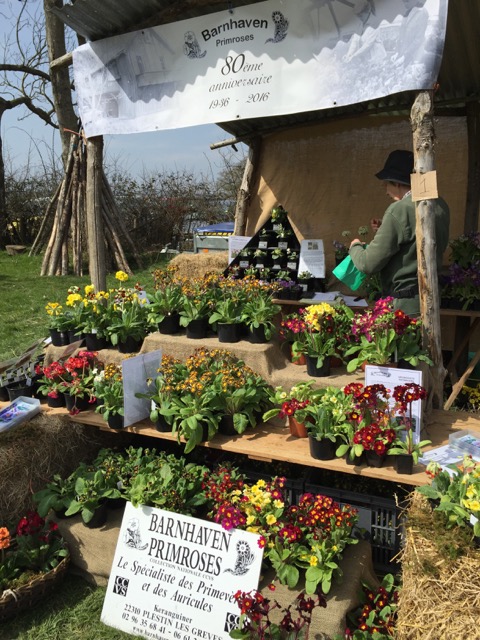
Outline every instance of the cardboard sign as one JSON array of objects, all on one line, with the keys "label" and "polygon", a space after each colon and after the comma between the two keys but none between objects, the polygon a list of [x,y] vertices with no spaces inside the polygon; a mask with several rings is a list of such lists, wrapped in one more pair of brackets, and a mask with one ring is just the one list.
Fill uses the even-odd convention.
[{"label": "cardboard sign", "polygon": [[237,627],[239,611],[233,597],[237,590],[250,591],[258,587],[263,551],[258,545],[259,535],[234,529],[228,532],[218,524],[150,507],[135,507],[127,502],[118,540],[101,616],[101,620],[106,624],[135,635],[160,640],[229,640],[229,631]]},{"label": "cardboard sign", "polygon": [[421,174],[411,174],[411,181],[412,201],[415,202],[423,200],[438,198],[437,177],[436,170]]}]

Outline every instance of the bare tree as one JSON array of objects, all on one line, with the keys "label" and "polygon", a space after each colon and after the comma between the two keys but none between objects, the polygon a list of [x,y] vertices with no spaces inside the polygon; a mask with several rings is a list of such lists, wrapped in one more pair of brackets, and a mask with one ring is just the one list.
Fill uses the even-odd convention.
[{"label": "bare tree", "polygon": [[72,131],[77,132],[78,128],[78,119],[73,107],[72,94],[72,83],[70,77],[69,65],[53,65],[52,63],[64,57],[66,53],[66,39],[65,26],[50,9],[54,6],[61,6],[63,2],[56,0],[44,0],[45,25],[46,43],[48,50],[48,55],[51,66],[51,88],[54,106],[60,131],[62,146],[62,157],[64,166],[66,166]]},{"label": "bare tree", "polygon": [[[48,87],[50,83],[50,76],[48,70],[48,59],[46,45],[42,30],[43,24],[43,15],[41,11],[37,11],[34,15],[29,13],[27,4],[23,3],[16,19],[13,15],[9,16],[2,12],[1,17],[5,20],[14,20],[14,25],[3,46],[3,53],[0,68],[2,91],[0,98],[0,127],[2,118],[6,111],[22,106],[25,108],[23,117],[34,114],[42,119],[47,125],[55,127],[55,112],[53,103],[48,94]],[[4,245],[7,240],[7,222],[5,183],[5,166],[3,154],[3,142],[0,136],[0,244]]]},{"label": "bare tree", "polygon": [[[72,99],[72,87],[68,66],[56,66],[50,72],[50,63],[66,54],[65,26],[50,10],[54,4],[58,6],[58,0],[44,0],[44,11],[37,8],[32,14],[27,3],[22,3],[17,16],[13,15],[13,7],[9,15],[4,12],[0,14],[4,21],[12,23],[12,28],[3,45],[3,52],[0,70],[3,90],[0,99],[0,126],[3,114],[8,110],[23,106],[24,110],[21,119],[34,115],[44,121],[46,125],[60,130],[60,137],[62,145],[62,159],[65,166],[72,131],[78,131],[78,120],[74,110]],[[0,244],[6,244],[8,218],[6,209],[5,168],[2,140],[0,136]]]}]

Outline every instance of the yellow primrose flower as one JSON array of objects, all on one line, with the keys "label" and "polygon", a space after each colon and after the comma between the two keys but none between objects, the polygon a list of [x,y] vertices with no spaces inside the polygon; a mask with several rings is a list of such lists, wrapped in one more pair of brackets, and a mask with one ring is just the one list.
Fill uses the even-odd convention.
[{"label": "yellow primrose flower", "polygon": [[266,523],[270,526],[276,523],[277,522],[277,518],[272,514],[268,514],[266,518]]},{"label": "yellow primrose flower", "polygon": [[474,486],[470,485],[467,489],[466,492],[466,496],[469,498],[471,498],[475,496],[475,490]]},{"label": "yellow primrose flower", "polygon": [[94,292],[94,285],[92,284],[88,284],[90,285],[86,285],[84,291],[85,289],[85,294],[88,295]]},{"label": "yellow primrose flower", "polygon": [[62,307],[59,303],[55,302],[49,302],[45,307],[45,309],[48,315],[52,316],[56,316],[60,315],[62,311]]},{"label": "yellow primrose flower", "polygon": [[259,532],[260,528],[257,526],[249,526],[251,527],[247,527],[246,529],[248,532],[257,533]]},{"label": "yellow primrose flower", "polygon": [[275,508],[281,508],[285,505],[284,504],[281,500],[275,499],[277,500],[274,500],[273,504]]},{"label": "yellow primrose flower", "polygon": [[74,306],[78,303],[82,302],[83,299],[81,295],[77,293],[71,293],[73,294],[69,294],[66,300],[66,305],[69,306]]},{"label": "yellow primrose flower", "polygon": [[465,507],[471,511],[475,512],[480,511],[480,501],[478,500],[463,500],[463,503]]},{"label": "yellow primrose flower", "polygon": [[128,280],[129,278],[128,274],[127,274],[123,271],[119,270],[121,271],[117,271],[115,275],[115,278],[121,282],[124,282]]},{"label": "yellow primrose flower", "polygon": [[318,558],[317,557],[312,555],[313,556],[310,556],[309,564],[314,567],[317,566],[318,562]]}]

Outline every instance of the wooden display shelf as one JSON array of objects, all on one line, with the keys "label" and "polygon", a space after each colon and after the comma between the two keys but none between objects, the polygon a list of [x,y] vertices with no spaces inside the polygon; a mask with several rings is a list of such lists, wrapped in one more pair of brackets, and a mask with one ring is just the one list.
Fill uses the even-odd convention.
[{"label": "wooden display shelf", "polygon": [[[245,455],[252,459],[270,462],[279,461],[330,470],[336,472],[379,479],[385,481],[416,486],[428,484],[429,480],[425,474],[423,465],[417,465],[415,474],[409,475],[398,474],[391,463],[379,469],[365,466],[357,467],[349,465],[341,458],[325,461],[316,460],[310,456],[308,440],[304,438],[293,438],[285,425],[267,423],[259,425],[255,429],[238,436],[224,436],[217,434],[211,441],[203,442],[200,446]],[[480,432],[480,420],[466,413],[458,412],[447,412],[439,410],[433,411],[426,436],[433,441],[429,448],[447,444],[449,434],[457,430],[468,429]],[[173,441],[177,441],[174,434],[157,431],[149,420],[141,421],[119,432],[109,429],[105,421],[93,411],[87,411],[70,417],[72,421],[92,426],[114,433],[125,431],[140,435]]]}]

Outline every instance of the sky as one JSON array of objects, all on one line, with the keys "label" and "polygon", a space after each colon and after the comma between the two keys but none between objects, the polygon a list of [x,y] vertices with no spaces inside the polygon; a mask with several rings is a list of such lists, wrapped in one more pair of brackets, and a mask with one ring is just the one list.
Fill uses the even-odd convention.
[{"label": "sky", "polygon": [[[221,154],[232,156],[233,161],[242,159],[246,147],[238,145],[239,153],[234,155],[230,146],[213,152],[209,145],[232,137],[217,125],[212,124],[169,130],[149,132],[138,134],[104,135],[104,163],[107,168],[114,163],[134,177],[157,171],[189,172],[199,177],[203,176],[215,178],[224,166]],[[51,157],[52,149],[55,156],[60,156],[61,150],[59,135],[35,116],[24,117],[26,112],[22,106],[5,112],[1,120],[1,134],[6,168],[22,169],[30,158],[31,169],[41,168],[43,159]],[[0,0],[0,46],[6,37],[11,39],[13,19],[18,13],[19,3],[12,0]],[[32,11],[40,4],[40,0],[28,0]],[[22,38],[31,37],[31,30],[26,29],[22,34]],[[0,84],[0,97],[4,93]]]},{"label": "sky", "polygon": [[[105,152],[104,151],[105,166],[116,163],[133,177],[138,177],[144,173],[172,171],[186,171],[199,177],[204,176],[215,178],[223,167],[221,153],[231,155],[231,147],[226,147],[221,150],[210,150],[210,144],[231,138],[229,134],[216,125],[203,125],[194,127],[134,134],[104,136]],[[37,117],[31,116],[23,120],[19,119],[24,112],[19,107],[6,112],[2,119],[1,130],[6,164],[16,168],[22,168],[30,158],[32,168],[41,167],[40,153],[43,158],[47,158],[53,148],[55,155],[60,155],[61,151],[59,137]],[[241,147],[233,159],[241,159]]]}]

